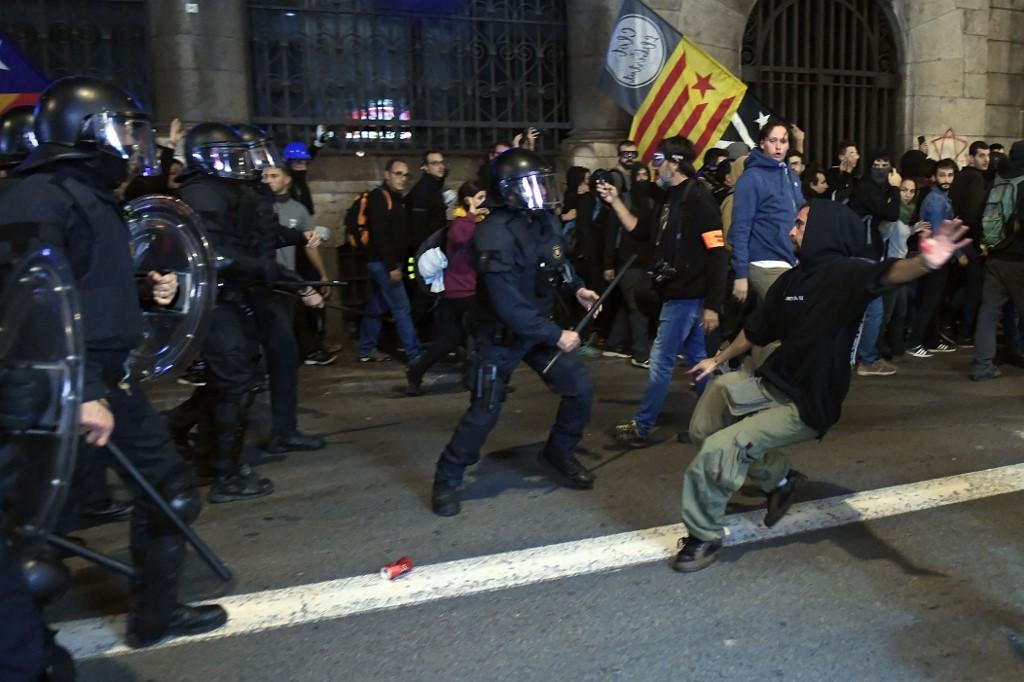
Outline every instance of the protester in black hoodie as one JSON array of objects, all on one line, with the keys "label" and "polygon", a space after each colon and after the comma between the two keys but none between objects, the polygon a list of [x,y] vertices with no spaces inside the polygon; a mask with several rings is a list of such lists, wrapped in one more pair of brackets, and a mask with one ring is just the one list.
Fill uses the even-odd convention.
[{"label": "protester in black hoodie", "polygon": [[[698,381],[711,375],[717,367],[757,346],[778,340],[782,344],[764,361],[754,378],[731,372],[712,381],[696,406],[689,430],[690,440],[702,447],[684,476],[682,515],[689,533],[672,566],[676,571],[691,572],[704,568],[717,558],[724,532],[726,504],[748,476],[769,495],[765,525],[775,525],[790,507],[797,481],[804,477],[789,468],[789,463],[775,448],[823,436],[838,419],[850,382],[855,340],[867,305],[883,288],[907,282],[943,266],[968,240],[958,241],[967,230],[957,221],[948,221],[922,244],[922,254],[913,258],[873,262],[860,257],[866,247],[864,226],[847,206],[818,199],[800,209],[790,235],[799,254],[799,264],[780,276],[731,346],[689,370]],[[745,408],[746,418],[739,422],[730,409]]]},{"label": "protester in black hoodie", "polygon": [[978,140],[971,143],[968,155],[968,165],[963,167],[956,175],[949,191],[949,196],[954,212],[969,228],[969,235],[973,241],[973,245],[964,251],[965,259],[961,259],[962,269],[953,269],[948,291],[962,290],[960,309],[956,319],[957,345],[973,345],[973,334],[981,299],[984,276],[984,256],[979,247],[982,242],[982,226],[981,221],[992,182],[987,175],[990,164],[990,148],[986,142]]}]

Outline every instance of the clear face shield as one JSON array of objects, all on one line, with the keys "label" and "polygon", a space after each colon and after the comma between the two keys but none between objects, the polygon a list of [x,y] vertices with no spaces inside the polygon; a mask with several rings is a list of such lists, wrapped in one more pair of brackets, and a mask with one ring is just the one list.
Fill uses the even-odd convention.
[{"label": "clear face shield", "polygon": [[100,150],[117,155],[129,163],[129,172],[144,176],[160,175],[162,171],[160,165],[150,120],[143,115],[103,112],[89,118],[84,124],[86,136],[91,136]]},{"label": "clear face shield", "polygon": [[248,146],[240,143],[214,143],[200,146],[193,154],[193,158],[202,170],[208,174],[224,178],[239,180],[251,180],[260,177],[261,173],[256,167]]},{"label": "clear face shield", "polygon": [[509,207],[534,211],[557,209],[561,204],[561,196],[556,177],[554,173],[546,172],[539,172],[501,181],[500,186],[503,198]]},{"label": "clear face shield", "polygon": [[261,175],[264,169],[271,167],[282,167],[285,163],[283,156],[278,150],[273,141],[266,139],[256,142],[250,143],[248,149],[249,162],[257,175]]}]

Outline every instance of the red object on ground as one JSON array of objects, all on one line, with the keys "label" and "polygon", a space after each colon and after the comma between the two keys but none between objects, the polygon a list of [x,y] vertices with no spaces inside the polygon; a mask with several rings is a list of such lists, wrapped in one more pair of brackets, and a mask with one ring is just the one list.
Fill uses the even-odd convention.
[{"label": "red object on ground", "polygon": [[396,561],[381,568],[380,573],[381,577],[389,580],[393,580],[402,576],[410,572],[414,567],[412,559],[407,556],[403,556]]}]

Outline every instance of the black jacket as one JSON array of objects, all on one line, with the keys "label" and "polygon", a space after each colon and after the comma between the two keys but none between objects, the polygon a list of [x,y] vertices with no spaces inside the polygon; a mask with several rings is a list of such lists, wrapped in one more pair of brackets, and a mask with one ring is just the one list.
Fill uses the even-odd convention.
[{"label": "black jacket", "polygon": [[428,173],[424,173],[406,196],[404,200],[408,214],[408,232],[411,238],[411,246],[414,250],[429,236],[447,224],[446,207],[443,196],[444,186],[444,179],[436,177]]},{"label": "black jacket", "polygon": [[[632,267],[646,269],[651,265],[652,244],[650,240],[639,240],[635,234],[624,229],[612,210],[608,212],[605,231],[605,244],[603,254],[603,270],[618,270],[633,254],[638,255]],[[654,208],[654,201],[649,190],[651,182],[634,183],[631,190],[622,198],[631,212],[640,220],[647,220],[650,213]]]},{"label": "black jacket", "polygon": [[[689,179],[669,190],[662,203],[651,210],[644,220],[639,220],[633,233],[637,240],[653,242],[653,259],[665,261],[674,265],[678,272],[677,276],[661,285],[659,292],[664,299],[702,298],[705,308],[720,313],[725,300],[729,257],[725,248],[720,209],[709,191],[699,180]],[[661,230],[661,215],[666,209],[668,213],[665,229]]]},{"label": "black jacket", "polygon": [[[885,252],[885,245],[878,227],[882,221],[892,222],[899,219],[900,203],[900,192],[898,187],[893,187],[887,183],[882,187],[867,174],[853,187],[848,206],[862,219],[871,218],[867,223],[866,244],[860,256],[874,260],[879,260]],[[869,159],[868,169],[875,160]]]},{"label": "black jacket", "polygon": [[502,207],[494,210],[474,231],[474,245],[477,255],[478,285],[481,307],[481,333],[493,333],[496,324],[503,325],[517,337],[529,343],[557,344],[563,329],[550,319],[559,288],[574,292],[584,285],[569,263],[558,219],[548,211],[533,213],[518,211]]},{"label": "black jacket", "polygon": [[792,400],[797,407],[802,421],[823,435],[840,417],[842,403],[848,391],[861,321],[869,301],[881,292],[880,279],[894,261],[872,262],[859,257],[866,245],[863,224],[847,206],[827,200],[812,200],[797,266],[783,273],[768,291],[765,299],[748,319],[744,328],[747,339],[755,345],[765,345],[778,340],[782,343],[765,361],[756,373]]},{"label": "black jacket", "polygon": [[366,211],[367,225],[369,233],[368,252],[368,260],[382,262],[389,271],[401,267],[408,257],[410,248],[406,212],[401,194],[391,190],[384,184],[370,192],[367,202]]},{"label": "black jacket", "polygon": [[98,184],[95,172],[83,166],[79,160],[52,163],[40,171],[19,178],[0,197],[0,235],[4,234],[3,225],[26,224],[46,224],[62,229],[61,243],[49,238],[69,263],[74,279],[82,316],[82,327],[86,350],[84,400],[89,401],[105,397],[108,387],[120,377],[111,377],[108,368],[119,369],[130,350],[142,340],[143,324],[138,290],[135,281],[135,265],[129,249],[130,235],[114,193]]},{"label": "black jacket", "polygon": [[283,269],[278,266],[275,254],[277,247],[305,245],[305,239],[301,232],[281,225],[274,210],[273,197],[243,182],[215,177],[196,172],[190,172],[185,175],[184,183],[179,190],[179,195],[200,217],[215,254],[229,260],[225,266],[218,268],[218,277],[223,289],[262,294],[269,293],[269,287],[284,276]]},{"label": "black jacket", "polygon": [[949,191],[949,197],[952,204],[954,215],[962,220],[970,229],[968,235],[973,241],[972,247],[982,243],[982,226],[981,221],[988,195],[989,184],[983,172],[971,166],[967,166],[960,170],[956,175]]}]

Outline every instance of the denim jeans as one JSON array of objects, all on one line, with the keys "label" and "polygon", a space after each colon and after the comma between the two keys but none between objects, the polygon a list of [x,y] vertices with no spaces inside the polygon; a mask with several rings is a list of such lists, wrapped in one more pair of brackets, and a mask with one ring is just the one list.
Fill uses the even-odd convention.
[{"label": "denim jeans", "polygon": [[[643,432],[651,431],[666,399],[676,363],[676,356],[682,351],[692,366],[707,358],[702,323],[704,307],[702,299],[671,299],[663,302],[660,315],[656,339],[651,350],[648,382],[641,405],[634,418]],[[697,384],[698,395],[702,392],[707,379]]]},{"label": "denim jeans", "polygon": [[884,307],[883,297],[879,296],[870,301],[865,311],[858,349],[858,358],[864,364],[872,364],[878,361],[881,357],[877,347],[879,336],[882,330]]},{"label": "denim jeans", "polygon": [[385,265],[378,261],[369,261],[367,267],[371,280],[370,293],[359,333],[359,357],[369,356],[376,348],[382,325],[381,315],[390,311],[395,321],[399,338],[404,346],[406,355],[409,361],[415,360],[421,354],[421,347],[412,320],[409,300],[402,283],[392,283]]}]

